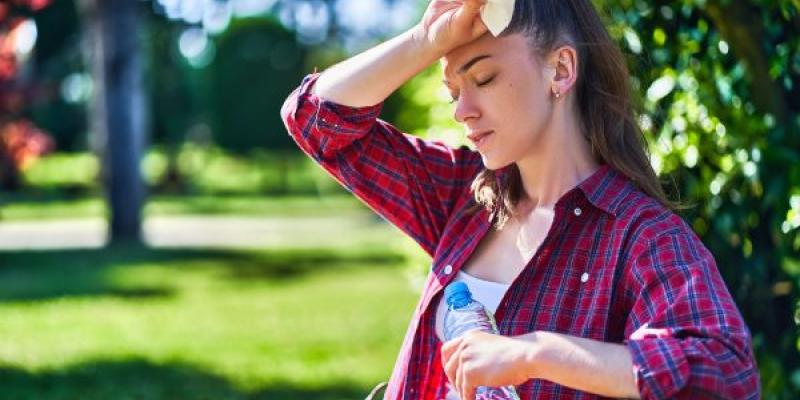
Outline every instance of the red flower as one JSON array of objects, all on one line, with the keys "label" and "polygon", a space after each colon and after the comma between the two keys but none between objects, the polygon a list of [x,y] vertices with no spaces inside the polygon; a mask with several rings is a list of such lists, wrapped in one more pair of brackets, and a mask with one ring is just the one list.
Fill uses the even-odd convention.
[{"label": "red flower", "polygon": [[7,154],[17,169],[22,170],[30,166],[37,159],[43,155],[53,150],[54,146],[54,141],[50,136],[27,120],[17,120],[6,124],[0,128],[0,152]]}]

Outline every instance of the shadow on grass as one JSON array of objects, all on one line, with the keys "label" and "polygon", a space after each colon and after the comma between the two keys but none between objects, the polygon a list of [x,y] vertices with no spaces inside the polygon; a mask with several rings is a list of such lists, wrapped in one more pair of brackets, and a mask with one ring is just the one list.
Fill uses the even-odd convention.
[{"label": "shadow on grass", "polygon": [[264,387],[252,393],[239,390],[231,385],[224,377],[217,376],[188,365],[174,364],[159,365],[140,360],[126,361],[101,361],[78,365],[72,368],[33,373],[18,369],[0,367],[0,392],[4,399],[70,400],[75,399],[135,399],[139,400],[162,399],[262,399],[322,400],[363,399],[370,389],[344,384],[314,388],[306,388],[285,384],[276,384]]},{"label": "shadow on grass", "polygon": [[200,249],[167,249],[138,246],[116,246],[101,249],[34,251],[0,251],[0,301],[15,301],[38,300],[74,296],[101,296],[136,299],[165,297],[174,295],[174,289],[170,285],[142,286],[121,285],[110,281],[109,270],[121,267],[154,264],[160,267],[177,269],[208,268],[219,269],[220,276],[224,279],[248,280],[259,279],[277,281],[295,279],[315,271],[353,266],[385,266],[396,265],[404,260],[403,255],[380,249],[366,249],[356,251],[316,250],[273,250],[251,251]]}]

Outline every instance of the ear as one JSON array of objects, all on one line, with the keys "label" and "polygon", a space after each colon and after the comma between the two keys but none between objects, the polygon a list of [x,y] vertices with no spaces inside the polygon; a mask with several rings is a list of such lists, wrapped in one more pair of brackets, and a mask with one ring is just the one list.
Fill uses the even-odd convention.
[{"label": "ear", "polygon": [[558,97],[563,97],[573,89],[577,80],[578,68],[578,63],[577,52],[573,47],[565,45],[557,48],[548,55],[547,64],[552,70],[552,77],[550,83],[552,95]]}]

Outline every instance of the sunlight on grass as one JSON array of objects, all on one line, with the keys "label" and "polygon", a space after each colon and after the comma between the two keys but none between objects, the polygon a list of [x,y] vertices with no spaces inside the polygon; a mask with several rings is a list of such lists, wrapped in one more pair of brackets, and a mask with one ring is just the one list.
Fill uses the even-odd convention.
[{"label": "sunlight on grass", "polygon": [[[43,258],[20,253],[5,255],[15,267],[0,269],[0,278],[11,277],[35,279],[64,268],[72,272],[73,280],[45,282],[29,296],[20,292],[0,304],[0,377],[12,371],[32,379],[61,370],[81,369],[82,365],[144,363],[148,366],[181,366],[225,381],[231,391],[242,394],[272,394],[276,385],[297,388],[319,388],[347,386],[366,392],[374,383],[388,378],[416,297],[397,259],[354,254],[334,260],[336,266],[313,266],[315,258],[299,259],[294,269],[291,253],[175,253],[162,256],[136,253],[130,257],[104,254],[104,249],[97,252],[53,255]],[[99,262],[71,260],[62,265],[41,266],[41,262],[76,259],[86,256]],[[20,394],[34,395],[40,388],[16,388]],[[22,268],[29,263],[38,263],[37,268]],[[86,398],[93,398],[91,386]]]},{"label": "sunlight on grass", "polygon": [[[149,216],[202,214],[203,215],[244,215],[317,216],[362,213],[369,210],[351,195],[317,197],[299,196],[272,197],[262,196],[151,196],[144,209],[144,215]],[[67,218],[105,217],[108,209],[99,195],[74,199],[22,196],[16,198],[5,194],[4,202],[0,203],[0,215],[4,221],[23,220],[37,220]]]},{"label": "sunlight on grass", "polygon": [[[170,240],[191,237],[201,242],[210,235],[250,240],[247,250],[208,249],[186,243],[154,248],[124,247],[0,252],[0,397],[43,399],[329,399],[362,399],[375,384],[388,379],[419,292],[421,274],[428,270],[429,259],[418,247],[303,158],[292,161],[287,193],[274,197],[283,181],[277,170],[259,169],[271,163],[269,153],[243,158],[216,151],[184,151],[181,168],[190,173],[189,190],[173,195],[166,191],[150,196],[144,211],[145,233],[157,233]],[[107,212],[97,180],[96,159],[85,154],[48,156],[26,173],[27,190],[0,194],[0,220],[9,226],[50,226],[71,221],[103,221]],[[153,185],[165,172],[164,154],[151,151],[143,166],[147,181]],[[76,236],[75,225],[66,234]]]},{"label": "sunlight on grass", "polygon": [[[189,194],[212,195],[233,194],[244,195],[301,193],[306,195],[323,194],[344,195],[345,190],[312,161],[298,150],[285,152],[253,151],[246,154],[234,153],[215,146],[200,146],[186,142],[175,155],[174,164]],[[68,189],[76,191],[100,192],[100,163],[97,156],[89,152],[53,153],[39,159],[22,173],[28,187],[47,190]],[[149,186],[156,187],[163,183],[167,175],[168,155],[165,149],[157,146],[150,146],[141,162],[142,177]]]}]

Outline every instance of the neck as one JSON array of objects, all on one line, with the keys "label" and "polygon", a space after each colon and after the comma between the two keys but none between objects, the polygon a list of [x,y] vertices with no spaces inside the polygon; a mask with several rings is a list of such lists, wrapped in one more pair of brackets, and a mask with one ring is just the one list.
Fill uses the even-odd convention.
[{"label": "neck", "polygon": [[593,157],[590,144],[583,137],[577,118],[568,118],[566,114],[558,110],[554,112],[552,121],[530,154],[524,158],[517,161],[523,188],[520,211],[522,213],[539,208],[552,208],[561,196],[590,176],[599,168],[599,164]]}]

